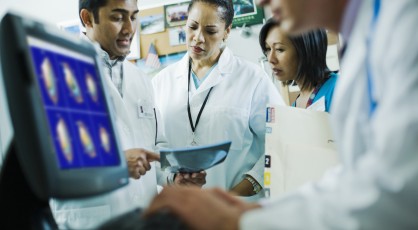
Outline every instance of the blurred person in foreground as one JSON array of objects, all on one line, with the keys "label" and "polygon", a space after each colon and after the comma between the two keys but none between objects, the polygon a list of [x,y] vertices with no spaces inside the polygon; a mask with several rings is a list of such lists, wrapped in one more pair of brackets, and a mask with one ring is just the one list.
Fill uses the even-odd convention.
[{"label": "blurred person in foreground", "polygon": [[341,75],[336,85],[331,114],[333,126],[340,157],[341,165],[329,172],[317,183],[308,184],[296,191],[280,198],[255,204],[245,203],[218,189],[212,190],[201,190],[190,188],[168,188],[155,198],[146,212],[146,217],[163,209],[172,212],[194,229],[418,229],[418,153],[418,44],[415,39],[418,35],[418,0],[262,0],[262,4],[270,4],[275,19],[281,22],[282,28],[293,35],[323,27],[336,32],[341,32],[344,39]]}]

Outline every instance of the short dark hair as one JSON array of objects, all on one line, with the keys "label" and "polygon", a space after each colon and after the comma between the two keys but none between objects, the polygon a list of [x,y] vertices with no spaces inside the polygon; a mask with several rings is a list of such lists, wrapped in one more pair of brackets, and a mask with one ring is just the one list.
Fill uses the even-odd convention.
[{"label": "short dark hair", "polygon": [[80,14],[82,9],[85,9],[93,13],[94,21],[97,25],[99,22],[99,17],[98,13],[100,8],[106,6],[108,2],[108,0],[79,0],[79,16],[82,24],[85,28],[85,25],[81,18]]},{"label": "short dark hair", "polygon": [[220,14],[220,18],[225,22],[226,26],[225,28],[229,27],[232,23],[234,16],[234,10],[232,0],[192,0],[189,5],[188,7],[188,11],[189,13],[193,6],[196,2],[201,2],[213,5],[222,9],[222,13]]},{"label": "short dark hair", "polygon": [[[326,81],[331,72],[327,66],[326,61],[326,56],[328,44],[327,34],[324,29],[319,29],[297,36],[287,36],[295,48],[299,62],[295,81],[299,83],[300,90],[311,89]],[[263,53],[266,54],[266,43],[265,43],[268,33],[273,27],[280,26],[280,23],[271,18],[263,26],[260,32],[259,41]],[[284,83],[289,85],[290,83]]]}]

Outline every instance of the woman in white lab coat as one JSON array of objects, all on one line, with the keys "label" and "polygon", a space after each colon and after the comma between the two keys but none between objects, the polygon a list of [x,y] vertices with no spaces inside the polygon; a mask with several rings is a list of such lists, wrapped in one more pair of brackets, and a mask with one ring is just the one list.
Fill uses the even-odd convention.
[{"label": "woman in white lab coat", "polygon": [[[263,187],[264,161],[265,119],[265,111],[267,103],[278,104],[284,104],[276,89],[263,70],[256,65],[234,56],[231,50],[223,46],[229,34],[233,17],[233,8],[230,1],[196,0],[190,2],[187,26],[187,54],[178,62],[161,71],[153,80],[156,96],[156,103],[162,115],[167,139],[172,147],[179,147],[210,144],[225,140],[232,140],[232,145],[229,154],[223,163],[208,170],[205,187],[218,187],[235,192],[239,195],[248,197],[257,194]],[[184,174],[176,174],[176,178],[184,178]]]}]

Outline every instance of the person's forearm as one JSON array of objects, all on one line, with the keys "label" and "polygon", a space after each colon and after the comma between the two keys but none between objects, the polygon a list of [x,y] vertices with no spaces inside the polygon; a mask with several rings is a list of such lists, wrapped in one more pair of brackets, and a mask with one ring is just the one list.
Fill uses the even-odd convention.
[{"label": "person's forearm", "polygon": [[230,191],[233,192],[239,196],[250,196],[255,195],[252,184],[248,181],[248,180],[244,179],[243,180],[231,189]]}]

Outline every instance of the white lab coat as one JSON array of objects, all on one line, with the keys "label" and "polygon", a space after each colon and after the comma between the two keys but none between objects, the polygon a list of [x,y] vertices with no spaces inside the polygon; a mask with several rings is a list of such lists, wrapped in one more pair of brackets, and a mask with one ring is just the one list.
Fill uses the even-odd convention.
[{"label": "white lab coat", "polygon": [[[250,175],[263,185],[264,161],[265,121],[266,103],[284,104],[278,92],[261,68],[254,64],[235,57],[229,49],[225,48],[219,59],[218,64],[197,90],[192,79],[191,84],[190,103],[193,122],[196,122],[197,115],[210,88],[214,87],[206,104],[195,132],[197,145],[211,144],[226,140],[232,140],[231,148],[226,160],[221,164],[207,170],[207,174],[205,187],[218,187],[229,190],[243,180],[246,174]],[[187,111],[188,69],[188,53],[180,61],[161,71],[153,80],[157,107],[160,109],[165,129],[164,133],[171,147],[179,147],[190,146],[193,139]]]},{"label": "white lab coat", "polygon": [[[121,145],[123,150],[134,148],[144,148],[154,151],[156,142],[162,142],[164,139],[160,132],[156,135],[156,117],[153,112],[148,115],[144,115],[140,116],[138,109],[141,105],[147,111],[154,111],[154,102],[153,91],[150,79],[141,72],[137,67],[125,60],[123,64],[123,71],[124,75],[123,84],[123,99],[108,75],[104,75],[104,84],[110,96],[115,109],[116,118],[115,122]],[[144,207],[148,205],[153,197],[157,192],[157,188],[155,164],[152,162],[152,169],[138,180],[130,179],[129,185],[107,194],[101,195],[91,198],[76,200],[53,200],[50,202],[56,221],[60,228],[83,229],[89,229],[95,227],[104,221],[137,207]]]},{"label": "white lab coat", "polygon": [[244,214],[240,223],[241,229],[398,229],[418,229],[418,63],[418,29],[418,0],[383,0],[371,50],[372,65],[375,94],[379,104],[372,118],[368,120],[369,103],[367,99],[366,70],[366,37],[369,32],[373,0],[364,0],[361,7],[352,32],[342,65],[342,74],[335,90],[333,106],[331,113],[342,166],[327,174],[319,183],[307,185],[298,191],[275,201],[267,202],[265,208]]}]

